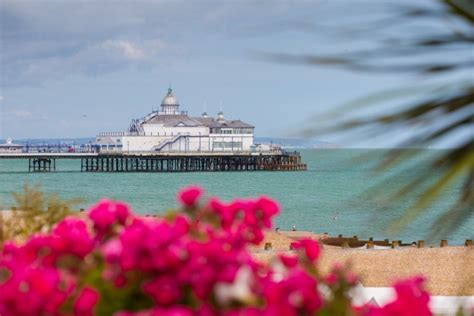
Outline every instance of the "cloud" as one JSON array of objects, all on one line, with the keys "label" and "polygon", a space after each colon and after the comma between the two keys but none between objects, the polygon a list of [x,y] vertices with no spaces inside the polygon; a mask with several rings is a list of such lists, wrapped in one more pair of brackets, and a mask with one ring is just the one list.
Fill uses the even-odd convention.
[{"label": "cloud", "polygon": [[13,116],[14,116],[18,118],[28,118],[33,116],[32,112],[28,111],[29,110],[19,109],[15,109],[8,112]]},{"label": "cloud", "polygon": [[32,57],[20,58],[11,58],[8,63],[3,64],[4,68],[5,78],[9,78],[9,82],[3,82],[4,85],[35,85],[41,83],[45,80],[54,79],[60,79],[71,73],[76,73],[97,75],[129,67],[137,67],[138,70],[143,66],[154,66],[159,65],[159,56],[166,46],[160,39],[151,39],[135,42],[128,40],[107,39],[102,41],[84,44],[77,47],[70,43],[66,43],[58,44],[54,43],[44,44],[53,47],[57,47],[56,52],[48,52],[44,51],[39,42],[35,47],[37,52],[40,51],[44,52]]},{"label": "cloud", "polygon": [[107,55],[115,55],[125,60],[134,61],[141,61],[153,58],[154,55],[158,54],[161,50],[165,48],[164,44],[161,40],[155,39],[157,40],[148,40],[141,43],[134,43],[130,41],[124,40],[107,40],[99,45],[96,49],[103,49]]},{"label": "cloud", "polygon": [[4,75],[0,85],[6,86],[36,85],[51,79],[60,79],[74,73],[98,75],[99,74],[131,67],[139,69],[148,69],[161,64],[161,53],[173,54],[173,46],[165,44],[161,25],[167,21],[163,3],[142,3],[139,7],[129,3],[114,3],[110,5],[88,2],[55,2],[11,1],[0,1],[0,40],[2,44],[0,55]]},{"label": "cloud", "polygon": [[104,43],[103,42],[103,47],[106,49],[116,50],[117,51],[127,59],[134,60],[140,60],[145,58],[145,52],[141,49],[132,43],[127,41],[117,40],[109,40]]},{"label": "cloud", "polygon": [[280,19],[287,20],[288,10],[297,11],[288,1],[231,2],[203,1],[189,3],[183,0],[171,2],[161,1],[130,2],[120,1],[25,1],[5,0],[0,2],[0,39],[3,45],[0,51],[4,79],[0,82],[1,86],[37,85],[52,79],[61,79],[72,74],[98,75],[132,67],[139,70],[146,70],[171,64],[180,59],[184,60],[203,52],[209,54],[216,53],[216,48],[227,47],[225,41],[231,41],[240,30],[255,30],[250,26],[267,21],[274,26]]},{"label": "cloud", "polygon": [[0,95],[0,101],[1,103],[4,99],[4,97]]}]

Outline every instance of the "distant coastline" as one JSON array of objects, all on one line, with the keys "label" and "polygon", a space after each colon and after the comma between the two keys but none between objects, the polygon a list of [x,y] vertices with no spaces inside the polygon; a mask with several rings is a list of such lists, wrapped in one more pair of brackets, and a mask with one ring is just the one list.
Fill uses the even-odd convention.
[{"label": "distant coastline", "polygon": [[[299,149],[331,149],[342,148],[339,145],[323,141],[310,139],[285,138],[277,137],[255,137],[255,144],[271,144],[278,145],[284,148]],[[15,143],[25,145],[56,144],[60,143],[66,145],[90,144],[95,142],[95,137],[82,137],[80,138],[56,138],[34,139],[14,139]],[[0,140],[0,144],[6,141],[4,140]]]},{"label": "distant coastline", "polygon": [[[380,149],[384,150],[389,149],[426,149],[443,150],[452,149],[452,147],[435,146],[429,148],[407,147],[398,147],[394,148],[390,147],[367,147],[347,146],[314,139],[291,138],[277,137],[255,137],[255,144],[272,144],[280,146],[287,149]],[[24,145],[28,144],[33,145],[47,144],[54,145],[60,143],[63,145],[71,145],[90,144],[95,142],[95,137],[81,137],[77,138],[55,138],[33,139],[14,139],[15,143]],[[5,143],[7,139],[0,139],[0,143]]]}]

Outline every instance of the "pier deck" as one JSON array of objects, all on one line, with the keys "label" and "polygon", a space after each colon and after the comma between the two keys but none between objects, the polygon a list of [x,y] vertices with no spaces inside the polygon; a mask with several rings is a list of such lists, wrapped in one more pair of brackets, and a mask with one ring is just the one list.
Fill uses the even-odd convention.
[{"label": "pier deck", "polygon": [[189,153],[177,152],[162,153],[144,152],[122,152],[118,153],[107,152],[63,153],[36,152],[32,153],[0,153],[0,159],[28,159],[28,171],[33,172],[49,172],[56,171],[56,159],[81,159],[81,172],[194,172],[217,171],[306,171],[306,164],[302,163],[300,154],[296,152],[289,153],[285,152],[274,153],[224,152]]}]

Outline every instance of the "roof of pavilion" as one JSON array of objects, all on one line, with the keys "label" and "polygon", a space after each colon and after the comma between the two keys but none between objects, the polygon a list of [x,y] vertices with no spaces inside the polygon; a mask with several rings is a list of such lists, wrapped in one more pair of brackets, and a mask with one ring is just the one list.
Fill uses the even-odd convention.
[{"label": "roof of pavilion", "polygon": [[211,117],[196,117],[194,119],[200,122],[204,125],[211,128],[253,128],[255,127],[251,125],[240,120],[217,120]]},{"label": "roof of pavilion", "polygon": [[212,128],[253,128],[255,127],[240,120],[217,120],[211,117],[190,117],[186,115],[155,115],[144,121],[143,125],[144,124],[159,124],[168,127],[184,126],[187,127],[195,127],[204,126]]}]

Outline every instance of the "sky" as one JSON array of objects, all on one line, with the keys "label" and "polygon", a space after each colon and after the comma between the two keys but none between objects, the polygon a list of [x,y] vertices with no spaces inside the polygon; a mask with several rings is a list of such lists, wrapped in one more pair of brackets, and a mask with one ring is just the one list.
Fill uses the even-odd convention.
[{"label": "sky", "polygon": [[[326,119],[323,114],[346,102],[389,88],[411,85],[427,79],[405,74],[367,74],[335,68],[327,68],[272,62],[267,54],[337,54],[354,51],[373,46],[372,40],[381,34],[375,29],[367,29],[369,36],[361,40],[356,40],[339,31],[360,25],[360,21],[383,19],[393,13],[393,2],[335,0],[291,1],[103,1],[15,1],[5,0],[0,3],[1,46],[0,51],[0,139],[10,137],[14,139],[92,137],[100,132],[127,130],[131,119],[143,117],[159,105],[170,84],[184,110],[197,117],[206,109],[212,116],[218,113],[221,102],[226,118],[243,120],[256,126],[256,135],[263,137],[292,137],[306,126],[316,126]],[[390,144],[387,139],[374,135],[355,142],[363,147],[383,147]],[[317,139],[350,144],[336,136],[316,135]],[[433,1],[418,2],[430,6]]]}]

